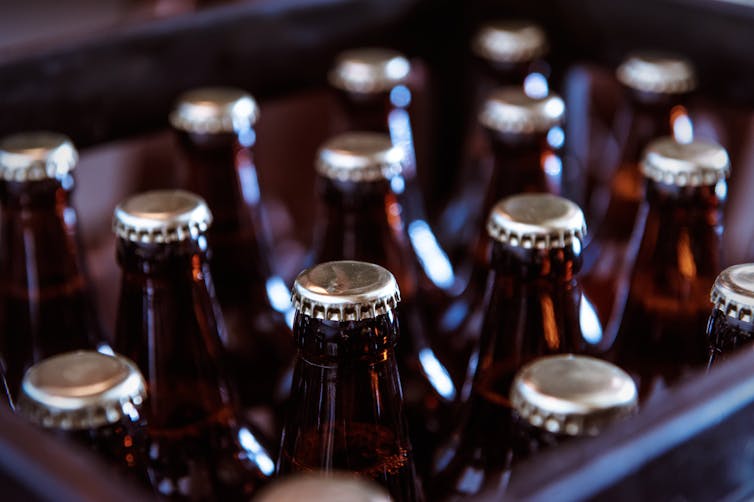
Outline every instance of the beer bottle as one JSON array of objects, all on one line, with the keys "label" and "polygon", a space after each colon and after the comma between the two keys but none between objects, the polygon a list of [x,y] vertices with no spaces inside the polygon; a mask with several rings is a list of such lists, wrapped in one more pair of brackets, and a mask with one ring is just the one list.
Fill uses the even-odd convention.
[{"label": "beer bottle", "polygon": [[385,487],[395,501],[411,501],[420,498],[415,479],[412,450],[407,427],[395,348],[400,333],[396,309],[400,296],[396,278],[387,270],[377,265],[356,261],[335,261],[320,264],[299,274],[293,286],[293,300],[297,310],[294,325],[294,336],[298,349],[291,396],[281,441],[277,473],[283,475],[294,472],[344,470],[372,479]]},{"label": "beer bottle", "polygon": [[514,377],[506,372],[479,373],[475,383],[474,398],[470,403],[463,427],[451,438],[450,460],[432,485],[437,500],[479,496],[483,492],[485,499],[498,500],[504,497],[511,475],[511,468],[521,461],[541,451],[558,445],[573,438],[598,435],[607,427],[635,411],[637,404],[637,389],[630,376],[613,364],[591,357],[567,354],[538,358],[520,369]]},{"label": "beer bottle", "polygon": [[77,443],[95,453],[112,466],[113,470],[146,487],[150,486],[146,461],[146,441],[142,406],[146,398],[146,387],[143,377],[134,363],[121,356],[110,356],[92,351],[77,351],[60,354],[38,362],[27,371],[23,379],[16,410],[31,422],[60,437]]},{"label": "beer bottle", "polygon": [[155,489],[164,497],[179,499],[247,499],[273,473],[274,463],[252,431],[239,422],[232,392],[223,370],[221,339],[225,330],[220,310],[214,299],[212,280],[206,257],[208,250],[206,232],[212,221],[211,213],[203,199],[188,192],[167,190],[147,192],[130,197],[115,207],[114,230],[117,236],[117,258],[123,272],[116,335],[117,350],[136,362],[146,378],[150,398],[145,411],[149,444],[149,464]]},{"label": "beer bottle", "polygon": [[710,297],[713,307],[707,323],[707,335],[709,347],[708,368],[720,363],[737,350],[742,347],[749,344],[754,336],[754,319],[752,315],[754,311],[754,264],[740,264],[729,267],[718,275],[711,290]]},{"label": "beer bottle", "polygon": [[402,206],[404,223],[413,260],[416,262],[420,289],[427,294],[433,294],[438,302],[443,301],[444,292],[452,294],[458,286],[453,267],[446,253],[441,247],[430,225],[425,209],[425,201],[418,175],[413,131],[409,111],[412,95],[407,83],[411,67],[409,60],[396,51],[382,48],[361,48],[346,51],[338,55],[334,66],[329,75],[329,81],[338,92],[339,101],[346,115],[347,130],[387,133],[394,145],[404,148],[405,154],[401,178],[393,183],[393,189],[396,193]]},{"label": "beer bottle", "polygon": [[400,180],[405,151],[391,143],[387,136],[377,133],[353,132],[339,135],[326,142],[319,151],[317,165],[322,209],[315,232],[314,253],[315,263],[344,259],[363,260],[383,266],[395,274],[404,299],[399,314],[403,337],[397,352],[406,399],[407,414],[417,458],[419,473],[423,472],[450,416],[453,402],[456,397],[456,388],[442,361],[443,340],[430,338],[428,317],[431,313],[431,299],[420,294],[417,285],[417,274],[410,257],[400,203],[390,185]]},{"label": "beer bottle", "polygon": [[[617,115],[615,128],[621,150],[617,167],[607,166],[604,170],[588,172],[585,205],[591,227],[595,229],[594,238],[586,250],[583,284],[588,296],[593,297],[602,323],[613,330],[620,321],[614,307],[619,298],[619,271],[626,268],[625,261],[632,261],[635,250],[629,250],[628,245],[642,198],[643,180],[639,166],[643,150],[652,139],[673,134],[673,121],[680,116],[688,118],[682,104],[683,98],[695,87],[695,74],[690,62],[680,58],[647,54],[637,54],[626,59],[617,69],[617,78],[627,89],[629,98]],[[679,132],[679,140],[691,140],[690,131]]]},{"label": "beer bottle", "polygon": [[728,155],[720,145],[706,140],[695,140],[690,143],[678,143],[671,136],[652,141],[646,149],[641,168],[646,180],[646,200],[638,217],[635,237],[640,240],[635,263],[630,273],[630,287],[619,331],[612,350],[618,364],[638,379],[641,398],[647,398],[655,388],[678,380],[686,370],[702,367],[708,357],[708,343],[704,332],[709,310],[709,292],[720,269],[720,262],[723,207],[727,190],[726,177],[730,170]]},{"label": "beer bottle", "polygon": [[30,132],[6,137],[0,141],[0,349],[4,373],[12,398],[16,396],[25,370],[42,359],[68,350],[94,348],[104,344],[103,332],[95,311],[78,231],[77,212],[70,202],[74,186],[73,170],[78,160],[77,151],[69,139],[61,134],[46,132]]},{"label": "beer bottle", "polygon": [[223,341],[227,349],[229,377],[237,383],[241,405],[256,411],[270,411],[270,404],[283,402],[289,382],[283,381],[293,359],[293,345],[290,331],[282,313],[291,307],[288,291],[282,279],[276,275],[272,260],[272,249],[255,166],[253,149],[256,139],[254,125],[259,115],[259,109],[254,99],[242,90],[231,88],[198,88],[181,95],[170,117],[180,148],[180,158],[188,175],[188,189],[206,199],[213,215],[213,223],[207,233],[211,249],[210,266],[218,300],[228,329]]},{"label": "beer bottle", "polygon": [[289,476],[270,485],[256,498],[254,502],[290,502],[300,500],[311,502],[392,502],[390,496],[382,487],[364,479],[357,478],[345,473],[328,473],[327,476],[305,474]]}]

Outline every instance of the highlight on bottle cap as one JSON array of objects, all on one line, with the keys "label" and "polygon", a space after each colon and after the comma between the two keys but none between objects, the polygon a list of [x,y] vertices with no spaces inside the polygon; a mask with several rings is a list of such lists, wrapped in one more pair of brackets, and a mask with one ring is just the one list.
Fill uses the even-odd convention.
[{"label": "highlight on bottle cap", "polygon": [[511,86],[497,89],[491,93],[485,102],[479,116],[480,123],[487,128],[504,133],[527,134],[545,132],[555,126],[562,124],[565,113],[565,105],[561,97],[552,92],[541,98],[536,98],[528,96],[522,87]]},{"label": "highlight on bottle cap", "polygon": [[402,84],[410,73],[411,67],[408,59],[398,52],[387,48],[370,47],[353,49],[342,52],[337,56],[333,67],[328,76],[330,82],[334,87],[348,92],[361,93],[375,93],[388,91],[397,85]]},{"label": "highlight on bottle cap", "polygon": [[406,157],[406,152],[402,147],[394,145],[387,134],[371,132],[348,132],[336,136],[326,141],[317,153],[316,169],[319,174],[324,177],[341,181],[364,182],[370,182],[392,178],[401,174]]},{"label": "highlight on bottle cap", "polygon": [[548,44],[545,32],[538,24],[524,20],[498,20],[483,25],[478,31],[472,42],[472,49],[479,56],[485,59],[500,63],[515,63],[532,61],[546,53],[548,49]]},{"label": "highlight on bottle cap", "polygon": [[21,182],[48,179],[61,179],[74,169],[78,161],[78,153],[70,138],[62,134],[46,131],[34,131],[14,134],[0,139],[0,178],[4,180]]},{"label": "highlight on bottle cap", "polygon": [[696,139],[689,143],[680,143],[670,136],[656,139],[649,143],[644,152],[641,169],[645,176],[659,183],[678,186],[712,186],[729,175],[730,169],[730,163],[727,151],[720,145],[710,140]]},{"label": "highlight on bottle cap", "polygon": [[336,321],[357,321],[376,317],[396,308],[400,300],[400,293],[395,277],[387,269],[375,264],[357,261],[333,261],[317,265],[300,273],[295,280],[292,293],[292,300],[298,312],[313,318]]},{"label": "highlight on bottle cap", "polygon": [[554,195],[541,193],[519,194],[503,199],[495,205],[490,213],[487,224],[487,230],[490,237],[497,241],[511,246],[529,249],[546,249],[563,248],[569,245],[574,238],[583,242],[587,232],[584,214],[578,205],[567,199]]},{"label": "highlight on bottle cap", "polygon": [[113,230],[118,237],[129,241],[147,243],[166,243],[177,242],[196,238],[207,230],[212,222],[212,215],[205,201],[197,195],[183,190],[156,190],[141,193],[130,197],[121,202],[114,211]]},{"label": "highlight on bottle cap", "polygon": [[111,356],[92,351],[74,351],[48,358],[34,365],[25,373],[16,410],[29,420],[43,427],[68,430],[93,428],[117,422],[126,416],[133,416],[146,397],[146,385],[143,377],[133,362],[121,356]]},{"label": "highlight on bottle cap", "polygon": [[654,53],[636,53],[627,57],[616,70],[617,79],[626,86],[642,92],[665,94],[680,94],[690,92],[696,88],[696,76],[694,68],[691,62],[685,58],[673,55]]},{"label": "highlight on bottle cap", "polygon": [[716,279],[711,290],[710,297],[714,307],[730,317],[746,322],[754,322],[754,263],[733,265],[722,271]]},{"label": "highlight on bottle cap", "polygon": [[355,477],[351,474],[328,473],[324,475],[304,474],[289,476],[272,484],[264,489],[255,500],[259,502],[300,502],[304,500],[314,502],[391,502],[391,498],[384,488],[369,480]]},{"label": "highlight on bottle cap", "polygon": [[211,134],[239,132],[248,128],[257,121],[259,114],[259,108],[254,98],[248,93],[241,89],[230,87],[203,87],[190,90],[180,95],[169,117],[172,126],[180,130],[200,134]]},{"label": "highlight on bottle cap", "polygon": [[634,412],[637,408],[638,392],[635,384],[631,377],[619,367],[605,361],[590,357],[567,354],[540,358],[522,368],[516,375],[512,385],[511,396],[512,406],[519,416],[535,427],[544,429],[552,433],[574,436],[597,434],[608,425]]}]

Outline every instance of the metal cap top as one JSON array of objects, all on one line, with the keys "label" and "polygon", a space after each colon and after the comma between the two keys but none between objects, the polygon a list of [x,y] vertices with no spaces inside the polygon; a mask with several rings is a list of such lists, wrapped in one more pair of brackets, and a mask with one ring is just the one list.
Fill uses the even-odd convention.
[{"label": "metal cap top", "polygon": [[672,55],[644,53],[631,55],[623,61],[616,71],[616,75],[619,81],[630,88],[645,92],[663,94],[679,94],[692,91],[696,86],[696,75],[692,63],[684,58]]},{"label": "metal cap top", "polygon": [[318,152],[316,166],[317,172],[324,177],[341,181],[370,182],[385,179],[390,179],[402,172],[405,155],[404,149],[399,146],[394,146],[388,134],[369,132],[348,132],[336,136],[325,142]]},{"label": "metal cap top", "polygon": [[638,393],[635,383],[627,373],[613,364],[590,357],[568,354],[540,358],[527,365],[518,372],[512,385],[511,402],[517,413],[532,425],[553,433],[571,435],[595,435],[608,425],[634,411],[637,406]]},{"label": "metal cap top", "polygon": [[333,261],[317,265],[300,273],[294,283],[292,294],[293,303],[300,313],[314,318],[337,321],[356,321],[376,317],[396,308],[400,300],[400,294],[398,285],[392,273],[378,265],[357,261]]},{"label": "metal cap top", "polygon": [[584,214],[578,205],[564,198],[549,194],[540,193],[538,194],[520,194],[503,199],[496,204],[490,213],[487,224],[487,229],[489,236],[499,242],[517,247],[543,249],[564,248],[576,237],[582,242],[587,232]]},{"label": "metal cap top", "polygon": [[334,66],[328,75],[331,85],[337,88],[348,92],[363,93],[374,93],[387,91],[399,84],[403,83],[410,72],[411,67],[408,59],[398,52],[387,48],[359,48],[342,52],[336,58]]},{"label": "metal cap top", "polygon": [[212,215],[205,201],[200,197],[190,192],[179,190],[156,190],[141,193],[130,197],[121,202],[114,211],[113,229],[117,236],[123,239],[135,242],[152,243],[168,243],[182,241],[197,237],[208,229],[212,222]]},{"label": "metal cap top", "polygon": [[171,124],[177,129],[193,133],[206,134],[229,133],[240,131],[246,129],[257,121],[259,114],[259,108],[253,97],[241,89],[229,87],[205,87],[190,90],[180,95],[169,117]]},{"label": "metal cap top", "polygon": [[716,308],[731,317],[747,322],[754,322],[754,264],[749,263],[731,266],[720,273],[716,279],[711,290],[710,299]]},{"label": "metal cap top", "polygon": [[132,361],[120,356],[109,356],[93,351],[76,351],[62,354],[43,360],[28,369],[22,381],[18,405],[18,410],[31,421],[44,427],[60,429],[82,429],[93,428],[119,421],[125,416],[133,416],[146,397],[146,384],[136,365]]},{"label": "metal cap top", "polygon": [[43,131],[17,133],[0,139],[0,179],[19,182],[34,181],[45,179],[60,179],[72,171],[78,162],[78,153],[72,142],[67,136],[58,133]]},{"label": "metal cap top", "polygon": [[258,502],[300,502],[304,500],[315,502],[388,502],[392,500],[388,493],[382,487],[371,481],[348,474],[327,473],[326,476],[309,474],[291,476],[272,484],[255,499]]},{"label": "metal cap top", "polygon": [[547,37],[543,29],[537,24],[530,21],[520,20],[498,20],[484,25],[479,29],[472,43],[472,48],[475,53],[483,58],[500,63],[514,63],[531,61],[545,54],[548,49]]},{"label": "metal cap top", "polygon": [[561,124],[564,118],[565,108],[563,100],[554,92],[543,98],[534,98],[526,95],[522,87],[511,86],[497,89],[486,99],[479,117],[480,123],[486,127],[504,133],[530,134],[540,132],[545,132],[554,126]]},{"label": "metal cap top", "polygon": [[715,185],[718,181],[727,177],[730,171],[730,162],[726,150],[718,144],[709,140],[696,139],[689,143],[677,143],[673,137],[663,137],[654,140],[646,147],[641,165],[642,172],[647,177],[657,182],[670,185],[682,186],[704,186]]}]

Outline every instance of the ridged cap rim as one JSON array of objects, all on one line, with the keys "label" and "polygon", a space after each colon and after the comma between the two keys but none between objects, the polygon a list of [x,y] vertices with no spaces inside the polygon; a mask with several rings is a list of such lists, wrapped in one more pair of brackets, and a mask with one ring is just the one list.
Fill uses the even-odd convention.
[{"label": "ridged cap rim", "polygon": [[406,157],[405,149],[393,144],[388,134],[369,132],[348,132],[336,136],[328,140],[319,150],[317,154],[316,171],[323,177],[342,181],[363,182],[371,182],[386,179],[390,179],[401,174]]},{"label": "ridged cap rim", "polygon": [[500,88],[492,92],[485,102],[479,116],[480,123],[487,128],[504,133],[529,134],[548,131],[551,127],[563,124],[565,112],[565,105],[560,96],[552,92],[543,98],[534,98],[527,95],[521,87],[512,86]]},{"label": "ridged cap rim", "polygon": [[547,35],[540,25],[527,20],[498,20],[484,25],[479,29],[472,43],[472,49],[478,56],[491,61],[502,63],[515,63],[532,61],[546,53],[548,49]]},{"label": "ridged cap rim", "polygon": [[180,95],[169,117],[171,125],[176,129],[199,134],[211,134],[239,132],[246,129],[255,123],[259,116],[259,107],[254,98],[244,90],[231,87],[203,87],[190,90]]},{"label": "ridged cap rim", "polygon": [[754,322],[754,262],[745,264],[740,264],[729,267],[719,274],[715,281],[711,290],[710,299],[716,309],[728,316],[746,322]]},{"label": "ridged cap rim", "polygon": [[0,178],[6,181],[26,182],[47,179],[61,179],[71,172],[75,167],[78,161],[79,155],[70,138],[62,134],[48,131],[33,131],[14,134],[5,137],[0,140]]},{"label": "ridged cap rim", "polygon": [[692,63],[685,58],[673,55],[646,53],[637,53],[626,58],[616,70],[616,75],[619,81],[629,87],[643,92],[663,94],[682,94],[694,90],[696,86],[696,74]]},{"label": "ridged cap rim", "polygon": [[399,52],[387,48],[369,47],[348,50],[341,53],[337,56],[333,67],[328,76],[331,85],[344,91],[358,93],[370,93],[385,92],[400,84],[404,83],[410,72],[411,68],[409,60]]},{"label": "ridged cap rim", "polygon": [[710,140],[696,139],[689,143],[677,143],[673,137],[665,137],[654,140],[646,147],[641,165],[642,173],[647,177],[659,183],[678,186],[711,186],[730,175],[730,161],[727,151],[720,145]]}]

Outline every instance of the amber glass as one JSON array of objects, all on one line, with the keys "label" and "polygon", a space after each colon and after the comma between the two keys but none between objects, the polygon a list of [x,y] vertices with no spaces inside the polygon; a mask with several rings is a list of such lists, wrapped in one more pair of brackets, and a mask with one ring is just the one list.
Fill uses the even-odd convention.
[{"label": "amber glass", "polygon": [[594,353],[600,334],[593,329],[583,315],[581,288],[575,276],[581,265],[581,242],[575,238],[567,248],[547,250],[523,249],[500,243],[493,244],[491,261],[493,270],[478,351],[474,353],[470,366],[475,371],[470,386],[470,396],[464,404],[458,425],[445,446],[439,450],[434,466],[436,476],[431,485],[431,500],[475,495],[485,486],[491,484],[504,487],[513,461],[517,430],[509,397],[511,384],[516,373],[524,365],[539,356],[562,353]]},{"label": "amber glass", "polygon": [[421,499],[414,472],[413,455],[404,413],[403,399],[394,347],[398,339],[398,319],[393,311],[372,319],[340,322],[316,319],[300,313],[295,316],[294,333],[299,352],[295,368],[290,404],[282,438],[278,467],[279,476],[294,472],[323,471],[350,471],[375,480],[386,488],[395,501],[411,501]]},{"label": "amber glass", "polygon": [[16,397],[24,372],[34,363],[52,355],[76,349],[94,349],[105,340],[96,314],[85,269],[84,259],[77,228],[77,216],[70,200],[74,184],[72,176],[68,175],[60,180],[50,179],[26,182],[0,181],[0,352],[4,360],[2,365],[11,396]]},{"label": "amber glass", "polygon": [[655,388],[673,383],[691,369],[703,367],[708,357],[708,345],[705,330],[709,309],[709,292],[720,269],[722,222],[722,207],[725,197],[726,183],[723,179],[715,186],[680,187],[661,184],[650,180],[646,184],[646,202],[637,221],[637,230],[641,231],[641,242],[630,279],[630,289],[618,336],[613,349],[616,362],[638,380],[640,399],[647,399]]},{"label": "amber glass", "polygon": [[228,373],[239,390],[241,405],[247,408],[269,407],[283,402],[287,392],[286,373],[292,363],[294,349],[290,331],[281,312],[276,311],[271,301],[277,301],[276,306],[282,310],[287,306],[288,292],[281,278],[274,274],[271,244],[253,157],[254,130],[248,129],[239,133],[201,134],[177,133],[188,176],[188,188],[206,199],[215,219],[207,234],[211,249],[210,264],[217,297],[222,309],[227,329],[224,342],[228,359]]},{"label": "amber glass", "polygon": [[737,351],[742,347],[749,345],[754,337],[754,324],[750,320],[746,321],[729,316],[715,307],[709,317],[707,325],[707,341],[709,345],[709,351],[708,368],[721,363]]},{"label": "amber glass", "polygon": [[167,245],[135,243],[118,239],[117,254],[123,273],[116,337],[117,350],[137,363],[147,382],[150,398],[143,409],[148,423],[149,465],[155,489],[164,497],[189,500],[220,499],[247,499],[265,481],[273,466],[254,433],[238,422],[231,391],[220,363],[223,357],[220,339],[224,328],[219,308],[214,300],[209,267],[205,260],[206,242],[202,235],[197,238]]}]

